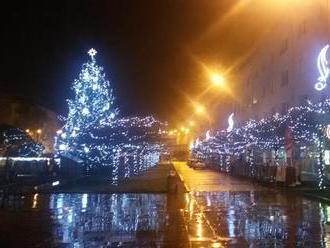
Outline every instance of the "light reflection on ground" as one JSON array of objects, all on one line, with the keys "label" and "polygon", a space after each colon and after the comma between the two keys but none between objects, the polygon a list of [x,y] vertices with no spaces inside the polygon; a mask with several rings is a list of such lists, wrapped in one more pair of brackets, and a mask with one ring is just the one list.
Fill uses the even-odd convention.
[{"label": "light reflection on ground", "polygon": [[235,247],[328,247],[330,243],[329,238],[330,223],[329,206],[295,195],[289,195],[272,191],[253,191],[237,192],[199,192],[180,195],[150,194],[58,194],[48,195],[36,194],[22,198],[18,197],[11,197],[0,210],[0,247],[62,247]]},{"label": "light reflection on ground", "polygon": [[166,197],[162,195],[150,195],[144,194],[140,195],[128,194],[96,195],[91,195],[85,194],[79,195],[59,194],[50,196],[50,208],[52,211],[52,216],[57,224],[57,228],[54,228],[54,237],[64,243],[74,243],[75,247],[107,245],[125,243],[127,244],[137,242],[146,246],[153,245],[163,240],[164,236],[166,216]]},{"label": "light reflection on ground", "polygon": [[[329,207],[320,203],[297,196],[271,192],[267,191],[260,191],[252,192],[203,192],[191,193],[189,197],[188,204],[185,209],[185,219],[189,227],[190,240],[197,244],[201,245],[209,244],[217,240],[220,246],[231,247],[296,247],[329,247],[330,243],[330,216]],[[203,221],[200,221],[200,216],[203,216]]]},{"label": "light reflection on ground", "polygon": [[[15,199],[16,202],[14,206],[14,199],[8,202],[5,207],[0,212],[1,216],[5,222],[0,223],[0,230],[4,229],[10,235],[6,237],[8,244],[13,244],[21,243],[24,246],[59,247],[141,247],[152,247],[159,246],[165,242],[167,229],[167,218],[166,214],[167,210],[167,202],[166,195],[138,194],[65,194],[39,195],[35,195],[24,197],[24,199]],[[10,232],[18,234],[17,238],[21,238],[21,242],[11,236]],[[16,227],[14,226],[20,219],[22,220],[22,226]],[[7,228],[1,224],[7,223]]]}]

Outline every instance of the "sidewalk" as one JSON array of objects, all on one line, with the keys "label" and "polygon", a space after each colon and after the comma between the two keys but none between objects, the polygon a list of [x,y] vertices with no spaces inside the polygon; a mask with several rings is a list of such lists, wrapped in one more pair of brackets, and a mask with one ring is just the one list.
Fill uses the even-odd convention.
[{"label": "sidewalk", "polygon": [[258,191],[271,190],[267,187],[264,187],[259,184],[251,182],[250,180],[242,179],[235,177],[233,177],[227,174],[221,173],[211,170],[196,170],[189,167],[186,162],[174,162],[173,164],[177,172],[183,179],[185,184],[188,191],[199,192],[208,192],[231,191]]},{"label": "sidewalk", "polygon": [[174,162],[174,166],[177,172],[184,180],[184,184],[187,185],[188,191],[201,192],[234,191],[277,191],[281,192],[298,194],[307,197],[311,198],[316,199],[325,203],[330,203],[330,190],[320,191],[317,186],[313,186],[303,185],[295,187],[282,186],[263,182],[254,181],[250,179],[246,178],[229,175],[229,174],[212,170],[195,170],[187,166],[185,162]]}]

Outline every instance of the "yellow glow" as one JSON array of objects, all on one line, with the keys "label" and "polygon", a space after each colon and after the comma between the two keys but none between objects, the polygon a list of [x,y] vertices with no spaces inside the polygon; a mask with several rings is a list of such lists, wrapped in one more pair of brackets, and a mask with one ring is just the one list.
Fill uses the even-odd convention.
[{"label": "yellow glow", "polygon": [[25,132],[29,133],[30,131],[30,129],[26,129]]},{"label": "yellow glow", "polygon": [[40,134],[41,134],[42,130],[41,129],[37,129],[37,133]]},{"label": "yellow glow", "polygon": [[203,230],[202,219],[202,215],[203,214],[199,213],[195,216],[197,217],[196,220],[196,234],[198,239],[201,239],[203,236]]},{"label": "yellow glow", "polygon": [[223,247],[219,242],[215,242],[211,244],[211,247],[214,248],[219,248]]},{"label": "yellow glow", "polygon": [[223,86],[225,81],[223,76],[220,75],[216,73],[212,73],[210,77],[213,84],[217,86]]},{"label": "yellow glow", "polygon": [[38,203],[38,194],[36,193],[35,195],[34,193],[33,200],[32,208],[36,208]]},{"label": "yellow glow", "polygon": [[186,206],[188,206],[190,201],[189,194],[188,193],[186,194],[185,195]]},{"label": "yellow glow", "polygon": [[185,130],[184,130],[187,135],[190,131],[190,129],[189,128],[185,128]]},{"label": "yellow glow", "polygon": [[172,131],[173,130],[169,131],[169,135],[173,135],[175,133]]},{"label": "yellow glow", "polygon": [[198,114],[202,114],[206,111],[205,110],[204,106],[203,106],[199,104],[198,103],[195,107],[195,112]]},{"label": "yellow glow", "polygon": [[195,124],[195,122],[191,120],[190,122],[189,120],[189,125],[192,126],[196,125]]}]

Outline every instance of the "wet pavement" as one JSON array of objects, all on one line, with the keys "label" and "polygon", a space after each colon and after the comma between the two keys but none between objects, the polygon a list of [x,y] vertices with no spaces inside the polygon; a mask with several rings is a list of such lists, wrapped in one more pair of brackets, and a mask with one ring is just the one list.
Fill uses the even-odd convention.
[{"label": "wet pavement", "polygon": [[174,162],[173,164],[176,170],[184,179],[184,181],[189,191],[196,192],[203,192],[226,191],[260,191],[268,189],[258,184],[254,184],[248,180],[244,180],[233,177],[231,177],[226,174],[216,172],[211,170],[201,169],[193,169],[187,166],[187,162]]},{"label": "wet pavement", "polygon": [[65,194],[40,195],[36,194],[22,198],[10,199],[0,211],[0,237],[1,247],[165,247],[176,247],[176,243],[188,244],[185,233],[185,228],[176,216],[181,211],[172,211],[167,208],[179,209],[175,201],[168,200],[165,194]]},{"label": "wet pavement", "polygon": [[[193,171],[184,164],[175,164],[182,177],[186,179],[187,186],[194,190],[189,193],[176,195],[154,194],[61,194],[19,196],[6,198],[0,210],[0,247],[326,247],[330,246],[330,206],[307,198],[292,194],[286,194],[255,185],[211,171]],[[216,182],[221,179],[220,185]]]},{"label": "wet pavement", "polygon": [[246,180],[235,178],[209,170],[195,170],[188,167],[186,163],[178,162],[173,164],[177,171],[184,180],[190,193],[186,194],[185,217],[191,247],[330,247],[330,206],[295,194],[285,193],[263,187]]}]

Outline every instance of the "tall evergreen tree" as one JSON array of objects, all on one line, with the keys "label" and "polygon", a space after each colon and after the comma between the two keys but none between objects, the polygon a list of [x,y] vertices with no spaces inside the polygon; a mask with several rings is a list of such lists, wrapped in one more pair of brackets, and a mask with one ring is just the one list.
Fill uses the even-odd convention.
[{"label": "tall evergreen tree", "polygon": [[88,62],[83,64],[82,69],[79,75],[78,79],[74,80],[72,88],[74,92],[74,98],[68,100],[69,111],[63,128],[57,140],[57,149],[61,153],[66,153],[81,158],[88,158],[88,153],[90,153],[92,139],[92,131],[99,128],[109,125],[117,115],[118,111],[114,106],[114,98],[110,84],[106,77],[102,67],[96,64],[95,56],[97,52],[93,48],[88,51],[90,58]]}]

